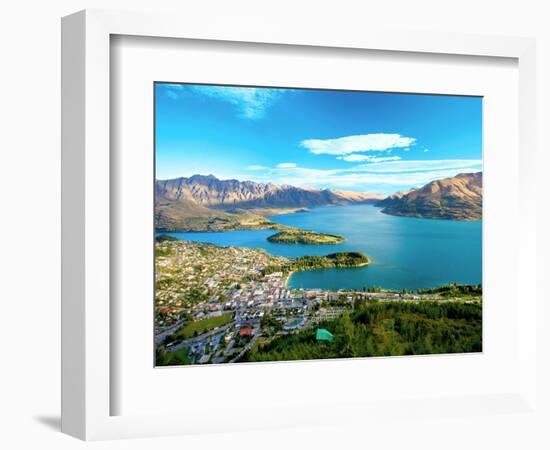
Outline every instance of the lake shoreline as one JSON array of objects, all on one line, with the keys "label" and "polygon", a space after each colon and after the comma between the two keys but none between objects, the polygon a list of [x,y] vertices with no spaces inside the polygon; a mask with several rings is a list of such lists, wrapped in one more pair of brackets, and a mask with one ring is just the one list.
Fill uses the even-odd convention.
[{"label": "lake shoreline", "polygon": [[325,233],[345,236],[346,241],[339,244],[323,245],[270,243],[266,238],[278,231],[272,229],[256,230],[235,230],[215,232],[163,232],[179,239],[210,243],[220,246],[230,246],[262,249],[271,255],[292,258],[303,256],[324,256],[332,252],[349,252],[358,251],[369,256],[370,264],[362,267],[315,270],[302,270],[288,275],[287,282],[292,288],[361,289],[365,287],[380,287],[399,290],[412,290],[452,283],[465,284],[480,284],[482,280],[481,260],[482,252],[482,221],[455,221],[402,217],[380,213],[381,208],[373,205],[360,205],[321,207],[312,209],[306,214],[287,214],[274,218],[281,226],[317,230]]}]

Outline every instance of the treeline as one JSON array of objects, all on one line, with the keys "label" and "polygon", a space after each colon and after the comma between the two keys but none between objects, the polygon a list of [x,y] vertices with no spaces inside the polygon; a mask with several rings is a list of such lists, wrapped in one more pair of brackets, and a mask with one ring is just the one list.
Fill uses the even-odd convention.
[{"label": "treeline", "polygon": [[333,342],[323,343],[317,342],[315,338],[316,327],[297,333],[279,337],[262,346],[245,356],[245,361],[275,361],[379,356],[416,355],[450,353],[478,352],[482,351],[482,309],[479,304],[422,302],[423,303],[399,302],[381,302],[371,301],[362,304],[351,312],[347,312],[338,318],[318,325],[334,334],[335,338]]},{"label": "treeline", "polygon": [[461,285],[453,283],[435,288],[425,289],[419,289],[418,292],[420,294],[439,294],[443,296],[451,297],[466,296],[482,296],[482,285]]}]

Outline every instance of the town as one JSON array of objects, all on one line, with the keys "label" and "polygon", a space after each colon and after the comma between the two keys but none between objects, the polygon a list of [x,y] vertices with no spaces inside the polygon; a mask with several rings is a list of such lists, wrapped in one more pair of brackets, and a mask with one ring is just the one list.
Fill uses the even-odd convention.
[{"label": "town", "polygon": [[392,292],[369,289],[358,291],[329,291],[313,289],[292,290],[287,287],[289,275],[287,258],[272,256],[262,250],[237,247],[219,247],[214,245],[164,238],[156,243],[156,329],[157,365],[199,364],[237,362],[256,345],[282,335],[295,333],[336,318],[354,307],[357,302],[373,300],[382,301],[410,301],[414,302],[443,300],[438,293]]}]

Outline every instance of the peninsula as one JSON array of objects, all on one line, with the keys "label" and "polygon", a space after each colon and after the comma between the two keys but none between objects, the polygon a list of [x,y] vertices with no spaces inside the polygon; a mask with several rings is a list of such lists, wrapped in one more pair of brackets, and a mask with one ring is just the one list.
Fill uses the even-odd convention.
[{"label": "peninsula", "polygon": [[362,267],[370,264],[370,260],[367,255],[360,252],[337,252],[322,256],[305,256],[294,258],[291,264],[291,271],[304,270],[327,269],[334,268],[347,268]]}]

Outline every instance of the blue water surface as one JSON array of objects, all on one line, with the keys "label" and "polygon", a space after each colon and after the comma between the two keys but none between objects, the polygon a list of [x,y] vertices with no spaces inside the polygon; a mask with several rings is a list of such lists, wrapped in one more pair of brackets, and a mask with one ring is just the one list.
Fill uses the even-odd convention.
[{"label": "blue water surface", "polygon": [[310,211],[269,217],[273,221],[289,226],[345,236],[346,242],[335,245],[277,244],[268,242],[266,238],[275,232],[270,230],[219,232],[175,232],[165,233],[180,239],[211,243],[222,246],[237,246],[264,249],[272,254],[289,257],[309,255],[321,255],[342,251],[359,251],[368,255],[373,261],[369,266],[359,268],[304,271],[293,274],[288,285],[293,288],[358,289],[375,286],[390,289],[413,289],[434,287],[450,283],[477,284],[482,283],[482,221],[468,222],[400,217],[382,214],[380,208],[370,205],[355,205],[316,208]]}]

